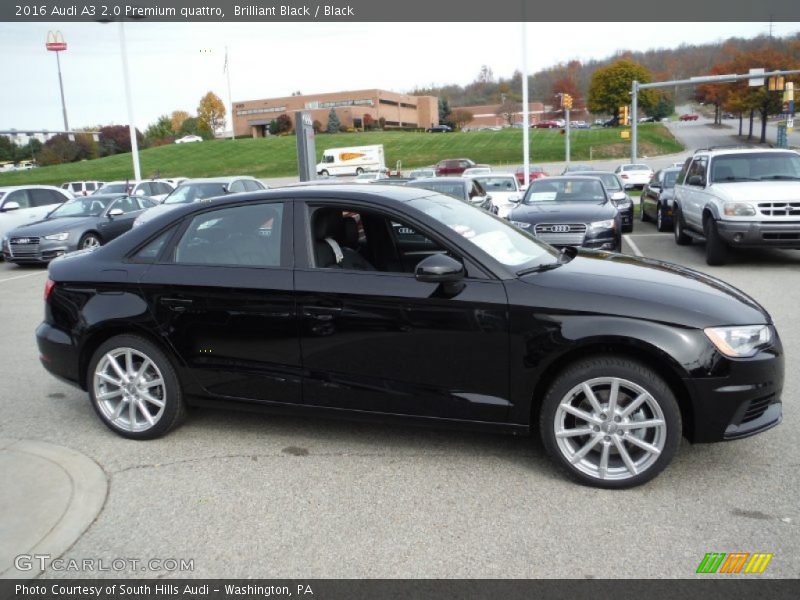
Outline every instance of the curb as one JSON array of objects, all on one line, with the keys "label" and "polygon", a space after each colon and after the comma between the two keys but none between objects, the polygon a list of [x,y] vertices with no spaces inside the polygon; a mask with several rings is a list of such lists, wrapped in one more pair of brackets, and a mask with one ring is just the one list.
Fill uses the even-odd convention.
[{"label": "curb", "polygon": [[[103,508],[108,490],[108,482],[104,472],[98,464],[86,456],[72,449],[40,441],[0,438],[0,453],[20,462],[36,466],[41,470],[57,474],[61,481],[58,492],[63,494],[63,509],[52,513],[45,512],[41,522],[42,533],[26,533],[19,542],[29,547],[2,548],[2,544],[15,544],[14,539],[0,540],[0,549],[3,555],[48,555],[50,559],[57,558],[69,549],[89,527]],[[37,561],[32,561],[30,570],[22,571],[15,568],[14,561],[5,559],[0,564],[0,579],[28,579],[38,577],[42,572]],[[13,507],[0,506],[8,519],[15,519]],[[30,498],[26,505],[36,510],[36,498]],[[17,488],[28,483],[23,476]],[[43,504],[53,498],[41,498]],[[3,524],[3,517],[0,517],[0,528]]]}]

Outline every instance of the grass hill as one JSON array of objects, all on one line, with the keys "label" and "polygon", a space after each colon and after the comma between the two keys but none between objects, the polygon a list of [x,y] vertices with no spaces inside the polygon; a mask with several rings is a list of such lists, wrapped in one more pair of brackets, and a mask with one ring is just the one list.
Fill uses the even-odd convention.
[{"label": "grass hill", "polygon": [[[198,177],[244,174],[263,178],[297,175],[295,136],[284,136],[255,139],[217,140],[200,143],[161,146],[142,150],[140,154],[142,176],[148,178],[159,172],[161,177],[181,176]],[[444,158],[468,157],[477,162],[495,165],[521,164],[522,160],[522,131],[518,129],[439,134],[388,131],[380,132],[325,134],[315,136],[318,159],[325,148],[377,144],[384,144],[387,166],[393,169],[399,159],[404,169],[433,164]],[[0,186],[33,183],[60,185],[66,181],[89,180],[110,181],[132,177],[131,154],[121,154],[93,160],[0,174]],[[620,139],[620,129],[572,130],[571,139],[571,156],[574,161],[585,161],[591,158],[624,158],[629,155],[629,141]],[[645,124],[639,127],[639,154],[645,156],[678,152],[683,148],[661,124]],[[564,160],[564,137],[558,129],[548,130],[531,130],[531,163]]]}]

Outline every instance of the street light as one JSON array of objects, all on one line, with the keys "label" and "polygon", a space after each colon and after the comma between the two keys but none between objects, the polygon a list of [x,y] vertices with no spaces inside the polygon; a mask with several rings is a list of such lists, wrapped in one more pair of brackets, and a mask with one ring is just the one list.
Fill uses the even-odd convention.
[{"label": "street light", "polygon": [[[141,179],[141,173],[138,149],[138,142],[136,136],[136,132],[129,75],[127,52],[125,33],[123,21],[119,21],[119,34],[122,62],[123,75],[129,124],[129,132],[131,143],[131,149],[133,161],[134,179],[138,181]],[[110,22],[109,20],[100,20],[99,22],[103,24]]]},{"label": "street light", "polygon": [[62,33],[58,31],[48,31],[46,42],[46,49],[56,53],[59,84],[65,133],[69,131],[63,84],[62,76],[60,66],[60,62],[59,53],[67,50],[67,45],[64,41]]}]

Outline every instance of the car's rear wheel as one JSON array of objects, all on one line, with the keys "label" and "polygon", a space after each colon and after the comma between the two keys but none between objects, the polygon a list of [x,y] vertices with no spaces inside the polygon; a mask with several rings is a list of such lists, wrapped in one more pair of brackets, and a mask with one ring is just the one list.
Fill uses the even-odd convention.
[{"label": "car's rear wheel", "polygon": [[356,175],[360,175],[364,173],[364,169],[359,167],[359,168],[356,169]]},{"label": "car's rear wheel", "polygon": [[163,435],[180,422],[185,414],[185,408],[177,375],[170,361],[162,351],[146,339],[131,335],[119,335],[108,340],[97,349],[89,363],[87,382],[93,407],[103,422],[112,430],[125,437],[136,439],[151,439]]},{"label": "car's rear wheel", "polygon": [[644,198],[640,198],[640,202],[639,206],[640,210],[640,221],[645,222],[649,221],[649,216],[646,214],[645,209],[645,205],[643,199]]},{"label": "car's rear wheel", "polygon": [[692,238],[685,233],[682,216],[679,205],[675,205],[673,209],[673,228],[674,238],[677,245],[681,245],[683,246],[691,244]]},{"label": "car's rear wheel", "polygon": [[540,432],[546,449],[552,458],[575,479],[589,485],[606,488],[626,488],[643,484],[658,475],[671,461],[679,445],[681,434],[681,415],[673,393],[661,377],[646,365],[630,359],[610,356],[583,359],[560,374],[550,387],[542,403],[540,414]]},{"label": "car's rear wheel", "polygon": [[320,175],[324,177],[328,177],[329,176],[329,172],[326,170],[322,170],[320,173]]},{"label": "car's rear wheel", "polygon": [[728,247],[724,240],[719,235],[717,224],[713,218],[708,217],[704,224],[704,231],[706,239],[706,261],[708,265],[713,266],[724,265],[727,259]]},{"label": "car's rear wheel", "polygon": [[80,239],[78,245],[80,249],[84,249],[98,247],[102,245],[102,240],[97,234],[93,233],[85,233]]}]

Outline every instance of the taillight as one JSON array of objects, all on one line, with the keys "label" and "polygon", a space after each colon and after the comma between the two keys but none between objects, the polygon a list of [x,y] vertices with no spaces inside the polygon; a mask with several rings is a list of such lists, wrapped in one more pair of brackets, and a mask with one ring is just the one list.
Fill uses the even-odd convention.
[{"label": "taillight", "polygon": [[52,280],[48,278],[45,285],[44,294],[44,301],[46,302],[48,301],[53,289],[55,286],[55,282]]}]

